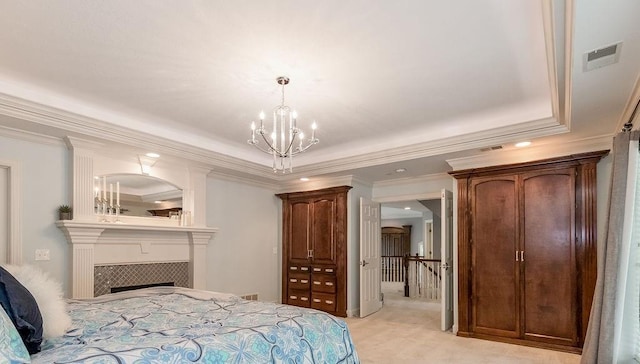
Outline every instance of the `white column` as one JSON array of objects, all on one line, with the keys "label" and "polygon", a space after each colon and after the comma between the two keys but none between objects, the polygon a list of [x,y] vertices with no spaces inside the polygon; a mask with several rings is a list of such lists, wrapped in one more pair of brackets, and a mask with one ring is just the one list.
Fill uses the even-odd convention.
[{"label": "white column", "polygon": [[191,287],[195,289],[206,290],[207,288],[207,284],[206,280],[207,274],[206,268],[207,246],[213,235],[212,233],[207,233],[189,232],[190,255],[189,272],[190,277],[189,278]]},{"label": "white column", "polygon": [[71,298],[90,298],[94,297],[94,249],[97,242],[104,229],[88,228],[80,228],[76,227],[70,228],[64,225],[64,221],[56,224],[65,234],[69,243],[72,245],[71,280]]},{"label": "white column", "polygon": [[68,148],[71,152],[72,181],[70,194],[72,197],[71,205],[73,209],[73,221],[79,221],[92,222],[97,220],[94,211],[94,150],[102,144],[71,137],[66,137],[65,140]]},{"label": "white column", "polygon": [[195,226],[207,226],[206,211],[206,189],[207,176],[211,169],[194,167],[189,167],[189,180],[188,187],[184,189],[183,204],[183,209],[192,213],[192,224]]}]

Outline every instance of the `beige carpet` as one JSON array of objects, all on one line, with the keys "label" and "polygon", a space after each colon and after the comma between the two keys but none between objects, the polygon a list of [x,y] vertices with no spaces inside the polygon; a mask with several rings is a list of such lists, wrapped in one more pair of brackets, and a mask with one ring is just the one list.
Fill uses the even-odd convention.
[{"label": "beige carpet", "polygon": [[376,313],[364,318],[347,318],[346,321],[352,334],[361,363],[514,363],[551,363],[574,364],[580,361],[579,355],[483,340],[457,337],[450,332],[440,332],[440,303],[431,303],[402,297],[397,291],[385,291],[385,303],[382,309]]}]

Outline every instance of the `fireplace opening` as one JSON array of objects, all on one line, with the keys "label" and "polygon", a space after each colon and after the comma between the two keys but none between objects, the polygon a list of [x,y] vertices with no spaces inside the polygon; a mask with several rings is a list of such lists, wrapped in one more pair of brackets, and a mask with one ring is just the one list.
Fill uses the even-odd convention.
[{"label": "fireplace opening", "polygon": [[110,292],[113,293],[123,292],[126,291],[140,289],[153,287],[168,286],[175,286],[175,282],[164,282],[162,283],[143,284],[141,285],[124,286],[118,287],[111,287]]}]

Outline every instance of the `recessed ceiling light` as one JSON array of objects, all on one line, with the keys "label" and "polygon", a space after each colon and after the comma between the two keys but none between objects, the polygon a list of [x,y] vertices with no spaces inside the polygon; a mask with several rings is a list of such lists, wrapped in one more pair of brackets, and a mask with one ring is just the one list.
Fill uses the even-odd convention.
[{"label": "recessed ceiling light", "polygon": [[159,158],[160,156],[159,154],[151,152],[147,153],[146,152],[146,156],[152,158]]},{"label": "recessed ceiling light", "polygon": [[163,203],[163,201],[157,200],[153,202],[157,204]]},{"label": "recessed ceiling light", "polygon": [[411,210],[411,207],[404,207],[404,210]]},{"label": "recessed ceiling light", "polygon": [[519,142],[515,144],[515,147],[521,148],[522,147],[526,147],[531,145],[531,142],[529,141],[522,141],[524,142]]},{"label": "recessed ceiling light", "polygon": [[407,171],[406,168],[399,168],[394,171],[397,173],[403,173]]},{"label": "recessed ceiling light", "polygon": [[305,177],[301,177],[300,180],[301,181],[305,182],[310,180],[308,179],[310,178]]}]

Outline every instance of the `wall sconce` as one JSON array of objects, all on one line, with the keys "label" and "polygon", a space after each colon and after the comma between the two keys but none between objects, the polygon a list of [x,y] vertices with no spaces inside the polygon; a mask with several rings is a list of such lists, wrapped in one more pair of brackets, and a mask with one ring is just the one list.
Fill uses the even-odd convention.
[{"label": "wall sconce", "polygon": [[145,175],[149,175],[152,167],[154,166],[158,159],[159,155],[154,153],[148,153],[145,155],[138,155],[138,159],[140,164],[141,169],[141,173]]}]

